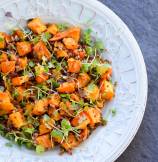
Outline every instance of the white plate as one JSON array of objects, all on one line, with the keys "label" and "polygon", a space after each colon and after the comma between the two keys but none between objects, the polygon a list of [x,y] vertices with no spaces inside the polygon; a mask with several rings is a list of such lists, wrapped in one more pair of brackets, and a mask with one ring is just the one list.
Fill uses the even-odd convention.
[{"label": "white plate", "polygon": [[[6,140],[1,137],[0,140],[0,161],[3,162],[111,162],[117,159],[120,154],[126,149],[135,135],[141,123],[145,109],[147,97],[147,79],[146,70],[142,54],[138,45],[132,34],[124,23],[109,9],[96,0],[1,0],[0,5],[0,31],[5,30],[16,25],[15,19],[19,20],[21,25],[24,19],[40,16],[46,21],[57,21],[66,22],[84,27],[84,28],[90,25],[95,32],[97,32],[97,37],[102,40],[109,51],[103,55],[109,58],[113,64],[113,70],[114,74],[113,79],[118,82],[115,99],[110,103],[108,105],[104,113],[104,116],[111,107],[117,108],[117,113],[115,117],[110,117],[107,126],[99,128],[93,133],[87,141],[75,149],[72,156],[65,154],[61,156],[58,155],[58,150],[47,152],[42,155],[36,155],[33,151],[29,151],[24,148],[20,149],[15,146],[11,148],[5,147]],[[6,12],[8,16],[11,12],[15,20],[5,17]]]}]

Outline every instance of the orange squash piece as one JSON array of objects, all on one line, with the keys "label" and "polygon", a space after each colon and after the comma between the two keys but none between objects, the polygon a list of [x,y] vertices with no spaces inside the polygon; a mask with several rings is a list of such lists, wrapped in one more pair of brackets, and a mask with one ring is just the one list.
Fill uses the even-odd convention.
[{"label": "orange squash piece", "polygon": [[65,82],[61,84],[60,85],[58,89],[57,87],[57,91],[61,93],[73,93],[75,90],[75,82]]},{"label": "orange squash piece", "polygon": [[68,53],[64,50],[58,50],[56,53],[57,58],[66,57],[68,57]]},{"label": "orange squash piece", "polygon": [[25,35],[23,31],[19,29],[18,29],[14,31],[14,35],[17,35],[21,40],[25,39]]},{"label": "orange squash piece", "polygon": [[63,41],[64,44],[67,49],[73,50],[78,48],[78,43],[72,38],[64,38]]},{"label": "orange squash piece", "polygon": [[27,75],[24,76],[12,78],[12,85],[15,86],[21,86],[21,85],[29,80],[29,76]]},{"label": "orange squash piece", "polygon": [[76,41],[77,44],[80,38],[81,29],[78,27],[71,27],[73,28],[69,28],[68,30],[61,32],[57,33],[54,37],[49,40],[51,41],[55,41],[60,40],[67,37],[72,38]]},{"label": "orange squash piece", "polygon": [[90,126],[93,127],[94,127],[94,125],[101,122],[101,110],[100,110],[97,108],[88,108],[85,112],[88,117],[90,121]]},{"label": "orange squash piece", "polygon": [[70,150],[77,146],[79,145],[79,141],[77,141],[76,137],[72,134],[70,133],[66,142],[65,141],[61,143],[61,146],[67,151],[72,151]]},{"label": "orange squash piece", "polygon": [[24,56],[28,54],[32,51],[32,47],[30,43],[28,42],[24,42],[26,41],[22,42],[17,42],[17,44],[16,45],[19,56]]},{"label": "orange squash piece", "polygon": [[50,138],[49,134],[45,134],[45,135],[38,136],[36,139],[36,142],[37,144],[42,146],[46,149],[50,149],[54,147],[54,145],[53,141],[50,140]]},{"label": "orange squash piece", "polygon": [[40,18],[35,18],[27,24],[28,28],[29,28],[35,33],[40,34],[45,31],[47,27],[46,26],[42,21]]},{"label": "orange squash piece", "polygon": [[2,62],[0,66],[2,73],[6,73],[4,74],[9,73],[16,71],[15,70],[15,61],[5,61],[7,62]]},{"label": "orange squash piece", "polygon": [[47,74],[43,73],[41,74],[37,76],[36,75],[36,79],[35,77],[37,83],[42,83],[46,81],[47,79],[48,81],[49,76]]},{"label": "orange squash piece", "polygon": [[2,54],[0,56],[0,63],[3,62],[8,61],[8,57],[6,53],[2,52]]},{"label": "orange squash piece", "polygon": [[16,98],[19,102],[23,100],[24,94],[25,89],[22,87],[17,87],[16,90],[18,94],[17,98]]},{"label": "orange squash piece", "polygon": [[5,92],[0,92],[0,115],[3,115],[11,113],[15,108],[14,106],[10,101],[10,97],[9,93]]},{"label": "orange squash piece", "polygon": [[68,59],[67,63],[68,61],[68,70],[66,71],[73,73],[78,73],[80,71],[81,67],[81,61],[77,60],[73,59],[75,58],[72,58]]},{"label": "orange squash piece", "polygon": [[41,60],[44,55],[47,59],[50,59],[51,58],[51,54],[47,48],[44,42],[41,41],[39,42],[35,45],[33,49],[34,49],[34,51],[37,55],[38,59],[40,59]]},{"label": "orange squash piece", "polygon": [[83,87],[87,86],[87,85],[90,81],[91,80],[90,76],[86,73],[80,73],[78,78],[76,79],[78,80],[77,85],[79,88],[83,88]]},{"label": "orange squash piece", "polygon": [[99,89],[97,85],[90,83],[92,84],[90,84],[86,87],[84,89],[85,94],[87,99],[89,99],[93,101],[97,100],[99,97]]},{"label": "orange squash piece", "polygon": [[108,81],[106,80],[102,80],[100,83],[100,91],[102,99],[111,100],[114,96],[114,88],[112,84]]},{"label": "orange squash piece", "polygon": [[85,112],[83,112],[79,113],[76,117],[73,118],[71,122],[72,126],[73,126],[79,129],[85,129],[90,122],[90,121]]},{"label": "orange squash piece", "polygon": [[15,112],[9,115],[9,120],[13,125],[14,127],[18,129],[25,125],[25,122],[23,114],[19,112]]},{"label": "orange squash piece", "polygon": [[5,36],[4,38],[4,33],[0,32],[0,49],[4,49],[6,47]]},{"label": "orange squash piece", "polygon": [[48,101],[45,97],[44,99],[43,99],[36,101],[32,111],[33,116],[34,115],[41,115],[45,113],[47,111]]},{"label": "orange squash piece", "polygon": [[0,117],[2,115],[9,114],[15,109],[14,105],[10,102],[0,102]]},{"label": "orange squash piece", "polygon": [[58,28],[56,24],[52,24],[48,26],[47,31],[48,32],[54,35],[58,32]]},{"label": "orange squash piece", "polygon": [[27,57],[23,57],[25,58],[19,58],[17,61],[19,71],[20,70],[22,70],[26,68],[27,66]]},{"label": "orange squash piece", "polygon": [[60,96],[57,94],[52,94],[48,99],[48,104],[52,107],[59,107],[60,101]]}]

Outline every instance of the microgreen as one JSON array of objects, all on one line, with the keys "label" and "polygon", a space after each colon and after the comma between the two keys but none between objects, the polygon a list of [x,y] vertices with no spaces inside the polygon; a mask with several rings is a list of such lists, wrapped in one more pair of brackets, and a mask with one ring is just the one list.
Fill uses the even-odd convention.
[{"label": "microgreen", "polygon": [[37,145],[36,148],[36,153],[39,154],[43,153],[45,150],[45,148],[41,145]]},{"label": "microgreen", "polygon": [[39,42],[40,38],[38,36],[32,39],[33,44],[37,44]]},{"label": "microgreen", "polygon": [[94,49],[95,47],[98,52],[102,52],[105,48],[103,42],[99,40],[97,40],[94,44]]},{"label": "microgreen", "polygon": [[84,31],[83,36],[83,41],[85,44],[90,46],[92,41],[91,35],[92,31],[91,29],[88,29]]},{"label": "microgreen", "polygon": [[116,116],[117,111],[115,110],[117,109],[113,108],[111,110],[113,118],[115,116]]},{"label": "microgreen", "polygon": [[93,53],[93,48],[89,46],[87,46],[85,50],[86,50],[87,55],[92,55]]},{"label": "microgreen", "polygon": [[4,145],[8,147],[12,147],[13,145],[13,143],[12,142],[8,142]]},{"label": "microgreen", "polygon": [[30,67],[34,67],[35,65],[36,64],[32,61],[30,61],[29,64]]},{"label": "microgreen", "polygon": [[41,37],[41,38],[43,42],[47,42],[51,37],[51,34],[48,32],[46,32],[42,34]]},{"label": "microgreen", "polygon": [[4,40],[4,38],[2,37],[0,37],[0,42],[3,42]]},{"label": "microgreen", "polygon": [[60,32],[65,30],[68,29],[68,24],[64,23],[60,23],[62,24],[57,24],[58,29]]}]

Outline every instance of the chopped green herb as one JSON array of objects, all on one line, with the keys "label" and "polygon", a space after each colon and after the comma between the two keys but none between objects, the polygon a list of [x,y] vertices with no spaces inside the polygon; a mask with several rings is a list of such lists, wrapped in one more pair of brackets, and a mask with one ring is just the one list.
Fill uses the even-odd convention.
[{"label": "chopped green herb", "polygon": [[88,47],[87,45],[86,50],[87,55],[92,55],[93,53],[93,48],[89,46]]},{"label": "chopped green herb", "polygon": [[68,29],[68,24],[64,23],[60,24],[57,24],[58,29],[60,32],[65,30]]},{"label": "chopped green herb", "polygon": [[48,32],[46,32],[42,34],[41,38],[43,42],[47,42],[51,37],[51,34]]},{"label": "chopped green herb", "polygon": [[112,115],[113,117],[116,116],[116,109],[114,108],[111,109]]},{"label": "chopped green herb", "polygon": [[61,131],[57,130],[52,130],[51,135],[53,138],[58,138],[62,139],[63,137],[63,133]]},{"label": "chopped green herb", "polygon": [[19,95],[18,91],[15,89],[12,95],[14,98],[17,98]]},{"label": "chopped green herb", "polygon": [[24,132],[32,135],[34,133],[35,129],[33,128],[24,128],[23,130]]},{"label": "chopped green herb", "polygon": [[98,52],[102,52],[105,48],[103,42],[101,41],[96,41],[94,44],[94,49],[95,47]]},{"label": "chopped green herb", "polygon": [[5,146],[10,147],[14,146],[13,145],[11,142],[7,142],[5,145]]},{"label": "chopped green herb", "polygon": [[4,40],[4,38],[2,37],[0,37],[0,42],[3,42]]},{"label": "chopped green herb", "polygon": [[91,35],[92,31],[91,29],[88,29],[84,31],[83,37],[83,41],[85,44],[90,46],[92,41]]},{"label": "chopped green herb", "polygon": [[45,148],[41,145],[37,145],[36,148],[36,153],[39,154],[43,153],[45,150]]},{"label": "chopped green herb", "polygon": [[70,100],[70,94],[61,94],[59,95],[63,98],[67,98],[66,99]]},{"label": "chopped green herb", "polygon": [[30,61],[29,64],[30,67],[34,67],[35,65],[36,64],[32,61]]},{"label": "chopped green herb", "polygon": [[37,44],[39,42],[40,38],[38,37],[36,37],[32,39],[33,44]]}]

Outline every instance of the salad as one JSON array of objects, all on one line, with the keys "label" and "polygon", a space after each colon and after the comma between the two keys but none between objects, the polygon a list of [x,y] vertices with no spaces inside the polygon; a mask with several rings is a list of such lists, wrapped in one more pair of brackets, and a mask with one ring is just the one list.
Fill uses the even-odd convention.
[{"label": "salad", "polygon": [[27,26],[24,28],[20,27],[15,29],[9,34],[0,31],[0,134],[12,142],[5,144],[11,146],[12,144],[25,145],[28,149],[32,149],[39,153],[55,148],[58,144],[61,148],[61,151],[71,153],[73,148],[77,146],[88,138],[95,128],[101,125],[104,125],[106,121],[102,118],[102,110],[104,106],[108,101],[112,100],[115,94],[115,89],[111,79],[112,71],[111,62],[103,59],[101,55],[105,50],[103,43],[92,36],[92,29],[81,30],[81,28],[76,26],[70,26],[66,24],[45,23],[39,18],[34,18],[27,21]]}]

